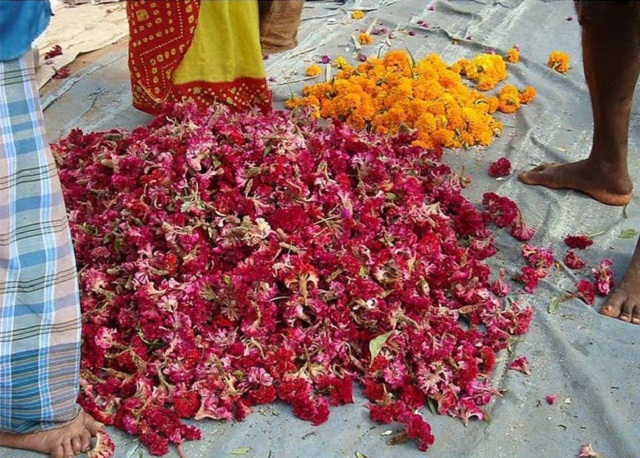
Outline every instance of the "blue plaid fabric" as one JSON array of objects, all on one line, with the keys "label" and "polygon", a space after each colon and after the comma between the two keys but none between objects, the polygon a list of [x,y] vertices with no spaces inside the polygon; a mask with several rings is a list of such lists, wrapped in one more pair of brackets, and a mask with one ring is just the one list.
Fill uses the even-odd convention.
[{"label": "blue plaid fabric", "polygon": [[28,433],[56,427],[75,418],[80,410],[76,402],[79,386],[80,317],[76,265],[57,170],[45,137],[43,118],[36,83],[32,57],[30,52],[21,58],[0,63],[0,432]]}]

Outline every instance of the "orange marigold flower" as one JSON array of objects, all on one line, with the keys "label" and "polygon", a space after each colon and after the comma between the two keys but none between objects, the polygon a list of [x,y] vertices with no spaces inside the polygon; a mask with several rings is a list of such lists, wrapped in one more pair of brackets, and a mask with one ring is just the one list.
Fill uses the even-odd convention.
[{"label": "orange marigold flower", "polygon": [[516,111],[520,108],[520,100],[518,95],[507,92],[499,96],[499,110],[504,113],[512,113]]},{"label": "orange marigold flower", "polygon": [[527,104],[534,99],[536,95],[536,91],[534,87],[530,86],[528,86],[521,92],[519,97],[521,105],[522,104]]},{"label": "orange marigold flower", "polygon": [[520,58],[520,55],[518,49],[514,47],[512,47],[507,51],[507,55],[505,56],[505,60],[510,63],[515,63],[519,62]]},{"label": "orange marigold flower", "polygon": [[359,34],[357,40],[360,45],[369,45],[373,43],[373,39],[371,35],[368,33],[364,32]]},{"label": "orange marigold flower", "polygon": [[364,12],[360,10],[356,10],[351,13],[351,17],[356,20],[361,19],[364,17]]},{"label": "orange marigold flower", "polygon": [[568,54],[564,52],[556,50],[551,52],[547,64],[548,66],[553,69],[560,73],[566,73],[570,69],[569,58]]},{"label": "orange marigold flower", "polygon": [[312,64],[307,67],[305,72],[307,76],[314,77],[319,75],[322,74],[322,70],[320,66],[316,64]]}]

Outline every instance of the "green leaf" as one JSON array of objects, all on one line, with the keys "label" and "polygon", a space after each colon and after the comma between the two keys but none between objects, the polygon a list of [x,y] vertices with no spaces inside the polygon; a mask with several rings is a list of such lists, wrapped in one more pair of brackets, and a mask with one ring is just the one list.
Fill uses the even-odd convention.
[{"label": "green leaf", "polygon": [[242,447],[233,450],[229,453],[232,455],[243,455],[247,454],[252,450],[251,447]]},{"label": "green leaf", "polygon": [[394,331],[390,331],[386,333],[378,336],[370,341],[369,346],[371,357],[372,362],[379,353],[389,337]]},{"label": "green leaf", "polygon": [[437,415],[437,401],[431,398],[427,398],[427,405],[432,414]]},{"label": "green leaf", "polygon": [[562,297],[559,296],[555,296],[551,298],[551,301],[548,307],[548,312],[551,314],[556,313],[561,303],[563,302]]},{"label": "green leaf", "polygon": [[357,450],[355,454],[356,458],[368,458],[367,456],[358,451]]},{"label": "green leaf", "polygon": [[619,238],[626,239],[630,239],[635,237],[638,233],[636,230],[632,229],[624,229],[619,236]]},{"label": "green leaf", "polygon": [[490,425],[492,422],[492,418],[490,414],[487,410],[483,409],[481,409],[485,416],[485,422]]}]

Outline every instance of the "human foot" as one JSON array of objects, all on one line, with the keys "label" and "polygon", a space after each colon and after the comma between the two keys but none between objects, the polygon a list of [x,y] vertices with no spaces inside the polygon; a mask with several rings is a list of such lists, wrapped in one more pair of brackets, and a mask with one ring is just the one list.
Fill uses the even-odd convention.
[{"label": "human foot", "polygon": [[564,164],[552,163],[543,164],[529,171],[522,172],[517,176],[521,182],[530,185],[539,185],[554,189],[571,189],[583,192],[602,203],[614,206],[625,206],[631,199],[632,184],[628,176],[620,177],[618,173],[610,173],[605,169],[591,164],[586,160]]},{"label": "human foot", "polygon": [[640,250],[636,247],[636,252],[628,269],[621,282],[612,293],[600,310],[600,313],[606,316],[618,319],[638,325],[640,325],[640,256],[636,256]]},{"label": "human foot", "polygon": [[29,450],[49,455],[52,458],[69,458],[91,450],[91,438],[97,434],[104,426],[82,410],[79,415],[72,421],[59,428],[35,433],[27,434],[0,433],[0,446],[19,449]]}]

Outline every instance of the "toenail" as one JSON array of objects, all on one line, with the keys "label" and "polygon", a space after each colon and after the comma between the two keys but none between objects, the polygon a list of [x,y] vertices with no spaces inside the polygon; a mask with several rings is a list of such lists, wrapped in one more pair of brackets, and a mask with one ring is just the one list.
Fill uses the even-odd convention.
[{"label": "toenail", "polygon": [[620,320],[627,322],[629,321],[629,316],[625,314],[623,314],[619,316]]}]

